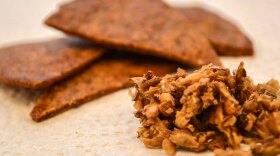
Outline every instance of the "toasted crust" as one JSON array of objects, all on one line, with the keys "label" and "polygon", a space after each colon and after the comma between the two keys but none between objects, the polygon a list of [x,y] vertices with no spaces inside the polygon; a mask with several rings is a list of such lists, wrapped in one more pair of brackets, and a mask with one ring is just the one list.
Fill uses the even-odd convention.
[{"label": "toasted crust", "polygon": [[237,26],[221,17],[213,13],[202,8],[196,7],[188,7],[186,8],[178,8],[179,12],[180,10],[194,26],[196,28],[199,30],[208,38],[219,55],[236,56],[253,55],[254,52],[252,43],[248,37],[243,33],[241,31]]},{"label": "toasted crust", "polygon": [[48,25],[70,34],[77,35],[88,39],[100,44],[110,47],[127,50],[138,53],[142,53],[165,58],[188,65],[195,66],[200,66],[205,64],[212,63],[219,65],[220,61],[207,38],[200,33],[191,28],[185,17],[176,10],[168,6],[160,0],[77,0],[61,6],[58,11],[49,17],[45,22]]},{"label": "toasted crust", "polygon": [[77,39],[70,39],[62,38],[49,41],[40,42],[36,43],[30,43],[15,45],[8,47],[0,49],[0,81],[12,85],[22,87],[35,89],[42,88],[46,87],[66,77],[82,68],[87,65],[94,60],[98,58],[103,54],[103,50],[97,48],[93,48],[91,44]]},{"label": "toasted crust", "polygon": [[122,56],[115,56],[104,58],[99,61],[75,76],[62,83],[55,86],[46,91],[39,99],[37,103],[31,112],[31,116],[34,121],[41,121],[73,107],[78,106],[86,102],[117,90],[131,86],[129,82],[129,77],[140,76],[149,70],[151,70],[155,73],[162,75],[176,71],[177,65],[172,63],[161,60],[154,58],[153,59],[149,58],[126,56],[120,55]]}]

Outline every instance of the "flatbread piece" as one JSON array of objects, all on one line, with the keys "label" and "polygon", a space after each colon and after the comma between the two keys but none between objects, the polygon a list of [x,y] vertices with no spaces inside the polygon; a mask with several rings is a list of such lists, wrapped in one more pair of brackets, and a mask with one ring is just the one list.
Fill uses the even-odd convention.
[{"label": "flatbread piece", "polygon": [[63,31],[69,34],[75,35],[86,38],[97,43],[110,47],[127,50],[132,52],[141,53],[162,57],[188,65],[195,66],[199,66],[211,63],[219,65],[220,61],[207,38],[203,36],[200,32],[195,31],[188,23],[185,16],[175,9],[172,8],[160,0],[76,0],[69,3],[62,5],[59,10],[49,17],[45,22],[48,25]]},{"label": "flatbread piece", "polygon": [[53,116],[73,107],[75,107],[89,101],[117,90],[131,86],[129,82],[130,77],[140,76],[149,70],[153,71],[155,74],[162,75],[173,72],[175,72],[178,65],[155,58],[149,58],[141,56],[132,56],[116,55],[114,56],[106,57],[100,60],[89,67],[82,72],[71,78],[59,84],[54,86],[45,92],[39,99],[37,103],[31,112],[31,116],[34,121],[41,121],[48,118]]},{"label": "flatbread piece", "polygon": [[35,89],[42,88],[46,87],[68,76],[84,67],[94,60],[98,58],[103,54],[103,50],[99,48],[94,48],[91,43],[78,39],[70,38],[63,38],[40,42],[34,43],[28,43],[24,44],[14,45],[0,49],[0,81],[12,85],[22,87]]},{"label": "flatbread piece", "polygon": [[199,30],[208,38],[219,55],[236,56],[248,56],[253,55],[254,52],[252,43],[248,37],[234,24],[218,15],[199,7],[188,7],[184,8],[178,8],[179,12],[180,10],[194,26],[196,28]]}]

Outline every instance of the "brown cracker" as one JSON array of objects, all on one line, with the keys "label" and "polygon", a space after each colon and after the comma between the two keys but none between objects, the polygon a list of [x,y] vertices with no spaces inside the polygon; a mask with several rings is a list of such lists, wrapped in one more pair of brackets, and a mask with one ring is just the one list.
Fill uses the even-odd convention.
[{"label": "brown cracker", "polygon": [[66,77],[80,69],[99,57],[103,54],[102,50],[97,48],[93,48],[91,43],[77,39],[72,38],[70,39],[62,38],[48,41],[39,42],[35,43],[30,43],[15,45],[0,49],[0,81],[4,82],[11,85],[35,89],[45,87],[50,85]]},{"label": "brown cracker", "polygon": [[157,74],[162,75],[176,71],[177,65],[166,61],[155,58],[146,58],[139,56],[131,57],[133,56],[127,56],[121,55],[119,56],[113,56],[105,58],[100,60],[72,78],[69,79],[51,88],[44,93],[39,99],[37,103],[31,112],[31,116],[34,121],[41,121],[73,107],[78,106],[86,102],[99,97],[110,93],[117,90],[131,86],[129,82],[129,77],[140,76],[144,73],[150,70]]},{"label": "brown cracker", "polygon": [[238,56],[249,55],[253,55],[254,51],[253,46],[249,38],[243,33],[241,31],[237,26],[225,19],[209,11],[202,8],[196,7],[187,7],[185,8],[178,8],[187,18],[194,26],[196,28],[202,32],[209,39],[213,46],[215,48],[219,55]]},{"label": "brown cracker", "polygon": [[51,26],[70,34],[83,37],[105,46],[128,50],[134,52],[147,54],[165,58],[188,65],[195,66],[199,66],[210,63],[221,64],[219,59],[216,54],[207,38],[190,27],[184,15],[183,15],[175,9],[168,6],[160,0],[78,0],[62,5],[57,12],[52,15],[45,21],[47,25]]}]

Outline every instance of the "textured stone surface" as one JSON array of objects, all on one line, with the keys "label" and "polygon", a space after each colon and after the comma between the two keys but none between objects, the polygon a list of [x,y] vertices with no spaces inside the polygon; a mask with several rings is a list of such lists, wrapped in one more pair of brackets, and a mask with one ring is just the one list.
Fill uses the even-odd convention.
[{"label": "textured stone surface", "polygon": [[[133,110],[132,103],[126,90],[119,91],[88,103],[77,109],[73,109],[54,118],[40,123],[33,122],[29,116],[30,111],[34,102],[32,94],[24,90],[18,91],[9,87],[1,85],[0,94],[0,127],[1,131],[0,142],[0,155],[98,155],[144,155],[148,156],[157,155],[166,155],[162,150],[147,149],[136,137],[136,132],[138,125],[138,121],[132,115]],[[235,20],[254,42],[256,54],[254,57],[240,57],[236,58],[226,57],[222,58],[222,62],[226,67],[235,68],[241,61],[245,61],[245,66],[248,72],[248,75],[252,76],[255,82],[264,82],[272,78],[280,79],[280,42],[280,25],[279,21],[280,17],[280,4],[278,0],[257,1],[253,0],[213,0],[210,2],[206,0],[200,0],[212,8],[214,12],[221,12],[225,13],[226,17],[230,17]],[[12,24],[13,20],[20,24],[16,25],[10,24],[9,29],[0,31],[0,44],[2,44],[22,39],[40,37],[55,34],[51,31],[42,29],[38,23],[58,2],[54,0],[44,1],[29,0],[23,1],[12,0],[0,2],[0,18]],[[171,0],[169,1],[180,6],[186,4],[186,0]],[[29,5],[34,7],[33,3],[37,5],[35,10],[17,7]],[[183,151],[179,151],[176,156],[182,156],[190,153]],[[6,7],[13,4],[18,10],[6,9]],[[214,155],[208,153],[200,155]],[[9,3],[9,5],[1,5],[4,3]],[[6,18],[7,14],[12,18]],[[38,32],[38,28],[40,33],[34,33],[33,31]]]}]

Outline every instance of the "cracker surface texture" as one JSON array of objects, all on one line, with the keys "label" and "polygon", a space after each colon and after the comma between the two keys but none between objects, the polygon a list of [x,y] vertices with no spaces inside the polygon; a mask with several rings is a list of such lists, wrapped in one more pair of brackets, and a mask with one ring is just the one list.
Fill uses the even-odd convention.
[{"label": "cracker surface texture", "polygon": [[187,18],[194,26],[197,29],[207,37],[219,55],[236,56],[249,56],[253,55],[254,51],[253,46],[251,41],[236,25],[229,21],[216,14],[202,8],[196,7],[188,7],[184,8],[178,8],[179,11],[184,14]]},{"label": "cracker surface texture", "polygon": [[58,81],[76,72],[98,58],[104,53],[102,49],[94,48],[91,43],[77,39],[69,38],[62,38],[48,41],[39,42],[35,43],[28,43],[24,44],[14,45],[0,49],[0,81],[4,82],[11,85],[16,86],[35,89],[42,88],[49,86]]},{"label": "cracker surface texture", "polygon": [[117,90],[131,86],[129,82],[129,77],[140,76],[149,70],[151,70],[160,75],[162,75],[176,71],[177,65],[169,62],[165,60],[161,60],[156,58],[148,58],[144,56],[111,55],[100,60],[86,69],[82,72],[67,80],[51,88],[44,93],[39,99],[31,113],[32,120],[39,121],[46,119],[66,110],[70,108],[78,106],[82,104],[91,100],[110,93]]},{"label": "cracker surface texture", "polygon": [[83,37],[100,44],[110,47],[127,50],[133,52],[147,54],[165,58],[182,63],[186,65],[199,66],[211,63],[219,65],[221,63],[210,43],[206,37],[192,28],[186,19],[187,18],[175,9],[170,7],[160,0],[77,0],[60,6],[59,10],[49,17],[45,22],[48,25],[63,31],[69,34],[77,35]]}]

